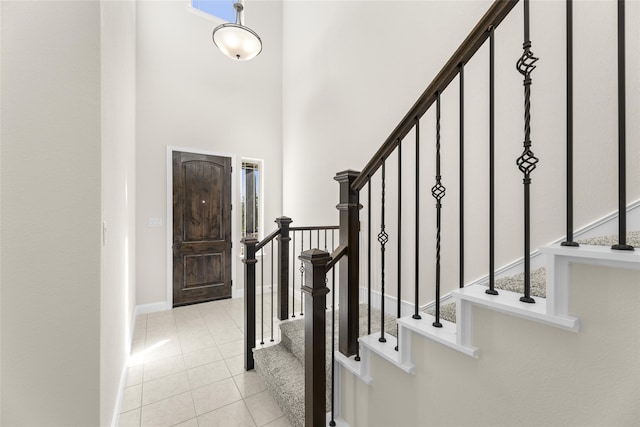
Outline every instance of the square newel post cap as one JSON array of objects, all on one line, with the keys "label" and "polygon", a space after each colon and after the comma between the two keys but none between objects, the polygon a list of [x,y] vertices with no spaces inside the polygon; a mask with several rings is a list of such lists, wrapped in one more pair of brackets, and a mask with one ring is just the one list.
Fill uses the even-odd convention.
[{"label": "square newel post cap", "polygon": [[305,284],[302,288],[302,291],[312,296],[313,297],[327,294],[329,290],[326,286],[325,278],[328,264],[332,259],[328,252],[318,249],[311,249],[301,253],[299,258],[303,263],[306,271]]},{"label": "square newel post cap", "polygon": [[244,237],[240,242],[245,245],[246,249],[242,262],[245,264],[256,264],[257,261],[255,257],[255,252],[256,252],[255,248],[259,241],[252,237]]},{"label": "square newel post cap", "polygon": [[249,246],[253,246],[257,245],[258,241],[256,238],[250,237],[245,237],[241,239],[240,243]]},{"label": "square newel post cap", "polygon": [[349,169],[344,171],[338,172],[334,178],[337,182],[343,182],[347,181],[352,182],[360,175],[360,172],[358,171],[353,170]]},{"label": "square newel post cap", "polygon": [[293,222],[291,218],[284,216],[282,216],[275,219],[277,220],[273,221],[278,224],[281,228],[282,224],[289,224]]}]

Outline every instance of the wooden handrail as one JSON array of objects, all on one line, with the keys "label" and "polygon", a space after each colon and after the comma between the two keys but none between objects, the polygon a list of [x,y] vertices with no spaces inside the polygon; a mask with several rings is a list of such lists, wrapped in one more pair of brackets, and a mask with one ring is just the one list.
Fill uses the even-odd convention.
[{"label": "wooden handrail", "polygon": [[332,260],[328,263],[327,268],[327,273],[345,254],[346,256],[347,250],[347,246],[345,245],[340,245],[332,252],[331,256]]},{"label": "wooden handrail", "polygon": [[421,118],[435,101],[438,93],[443,91],[457,75],[460,69],[460,65],[466,64],[482,45],[489,36],[488,30],[492,25],[495,29],[503,20],[518,2],[520,0],[496,0],[433,80],[420,97],[354,181],[352,187],[355,191],[360,191],[366,184],[369,179],[378,169],[386,158],[391,154],[398,144],[411,130],[415,126],[416,118]]},{"label": "wooden handrail", "polygon": [[278,228],[261,241],[256,245],[256,251],[262,249],[265,245],[271,241],[280,234],[281,230]]}]

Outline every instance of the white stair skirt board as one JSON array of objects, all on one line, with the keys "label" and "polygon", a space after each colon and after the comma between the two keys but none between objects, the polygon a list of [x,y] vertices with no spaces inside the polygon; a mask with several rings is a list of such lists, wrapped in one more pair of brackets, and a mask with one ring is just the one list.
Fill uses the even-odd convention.
[{"label": "white stair skirt board", "polygon": [[569,286],[560,285],[570,283],[570,263],[590,264],[618,268],[640,270],[640,251],[617,251],[605,246],[582,245],[578,247],[565,247],[557,244],[544,247],[540,250],[547,258],[547,296],[547,309],[549,313],[562,316],[567,315],[569,300]]},{"label": "white stair skirt board", "polygon": [[489,287],[476,285],[454,291],[458,298],[458,301],[462,306],[461,314],[462,322],[458,328],[462,329],[466,328],[465,322],[468,311],[465,306],[467,304],[476,305],[496,311],[512,315],[518,317],[573,331],[578,331],[578,319],[574,317],[551,314],[547,313],[547,301],[543,298],[534,298],[536,303],[525,303],[520,301],[521,294],[503,290],[499,290],[499,295],[490,295],[485,292]]},{"label": "white stair skirt board", "polygon": [[[430,315],[425,313],[421,313],[422,319],[415,319],[410,317],[399,319],[398,324],[401,325],[403,331],[407,330],[437,342],[458,351],[471,357],[478,358],[478,348],[467,344],[463,344],[458,338],[457,328],[455,323],[450,322],[441,319],[440,322],[443,326],[439,328],[434,327],[435,316]],[[405,341],[410,341],[410,338],[407,334],[403,336]]]}]

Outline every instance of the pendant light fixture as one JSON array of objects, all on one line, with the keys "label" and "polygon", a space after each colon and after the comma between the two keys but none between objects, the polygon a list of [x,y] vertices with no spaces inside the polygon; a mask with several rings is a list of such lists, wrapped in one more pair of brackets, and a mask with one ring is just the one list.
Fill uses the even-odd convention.
[{"label": "pendant light fixture", "polygon": [[215,45],[227,56],[232,59],[240,61],[244,61],[252,59],[260,53],[262,49],[262,45],[260,37],[251,29],[243,25],[244,21],[244,8],[242,0],[237,0],[233,6],[236,11],[236,19],[235,23],[226,23],[216,27],[213,31],[212,38]]}]

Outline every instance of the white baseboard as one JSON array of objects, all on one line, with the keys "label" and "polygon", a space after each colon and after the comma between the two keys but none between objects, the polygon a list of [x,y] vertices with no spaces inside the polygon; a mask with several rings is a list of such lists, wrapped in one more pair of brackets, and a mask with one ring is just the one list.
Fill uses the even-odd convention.
[{"label": "white baseboard", "polygon": [[244,289],[237,289],[233,288],[232,291],[232,298],[243,298],[244,296]]},{"label": "white baseboard", "polygon": [[[385,313],[392,316],[397,316],[397,298],[393,296],[385,295]],[[379,291],[372,290],[371,295],[371,306],[378,309],[381,309],[382,295]],[[406,316],[414,313],[414,306],[412,302],[408,302],[404,300],[401,300],[401,316]],[[359,297],[361,303],[366,303],[368,300],[367,296],[368,290],[366,287],[360,287]]]},{"label": "white baseboard", "polygon": [[138,315],[151,313],[168,310],[172,309],[171,305],[166,300],[161,302],[151,303],[139,305],[136,306],[135,313],[136,318]]}]

